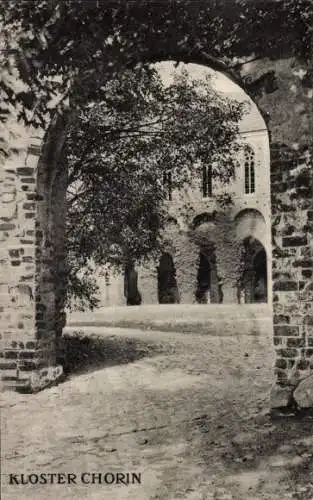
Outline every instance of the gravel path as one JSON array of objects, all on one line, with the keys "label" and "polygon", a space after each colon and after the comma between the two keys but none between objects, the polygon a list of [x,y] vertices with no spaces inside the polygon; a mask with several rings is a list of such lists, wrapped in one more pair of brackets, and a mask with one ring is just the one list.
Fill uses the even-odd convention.
[{"label": "gravel path", "polygon": [[[3,467],[2,472],[2,492],[4,500],[27,499],[68,499],[81,498],[122,500],[126,499],[151,500],[261,499],[280,500],[290,498],[313,499],[313,492],[310,488],[309,473],[301,480],[302,466],[312,463],[312,421],[291,424],[288,420],[274,423],[267,415],[274,360],[271,337],[264,335],[211,336],[97,327],[85,327],[84,334],[120,347],[131,338],[133,353],[132,362],[90,367],[90,371],[71,375],[64,383],[34,395],[3,394],[1,418]],[[81,473],[130,472],[142,472],[142,484],[126,485],[85,484],[8,485],[9,474],[24,473],[75,473],[79,479]],[[141,355],[136,359],[136,344]]]}]

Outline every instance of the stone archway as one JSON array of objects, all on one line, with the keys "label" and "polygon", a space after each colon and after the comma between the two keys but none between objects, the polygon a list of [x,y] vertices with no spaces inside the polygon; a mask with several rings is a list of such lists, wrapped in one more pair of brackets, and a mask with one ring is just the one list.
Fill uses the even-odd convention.
[{"label": "stone archway", "polygon": [[267,260],[266,250],[260,242],[252,237],[243,239],[244,254],[243,252],[243,265],[240,296],[241,302],[248,303],[268,303],[268,283]]},{"label": "stone archway", "polygon": [[177,284],[176,275],[176,271],[174,261],[172,257],[169,253],[166,252],[161,255],[157,269],[158,287],[158,302],[161,304],[170,304],[179,303],[179,292]]},{"label": "stone archway", "polygon": [[214,303],[222,303],[222,298],[221,287],[219,283],[219,279],[217,271],[216,258],[214,248],[214,243],[201,248],[199,255],[199,263],[197,277],[197,288],[195,294],[196,301],[201,304]]},{"label": "stone archway", "polygon": [[[53,380],[53,368],[56,363],[56,340],[62,329],[62,289],[60,277],[64,272],[64,238],[63,197],[65,172],[58,172],[58,155],[61,151],[67,117],[56,117],[45,136],[41,149],[38,167],[21,165],[4,168],[19,194],[12,216],[2,218],[0,227],[1,233],[3,267],[9,265],[12,272],[9,278],[10,284],[20,293],[19,285],[28,284],[31,306],[17,314],[12,302],[6,311],[1,311],[3,328],[3,380],[15,385],[45,386],[49,372]],[[296,124],[305,120],[310,123],[312,97],[295,74],[301,63],[294,58],[273,61],[265,59],[242,66],[242,77],[251,77],[250,88],[256,101],[264,113],[271,112],[272,152],[272,190],[275,194],[272,199],[273,226],[275,241],[273,268],[274,310],[275,314],[274,337],[278,358],[285,360],[276,369],[279,384],[286,387],[286,394],[294,384],[295,377],[290,375],[287,360],[292,361],[299,380],[303,376],[301,368],[310,357],[309,350],[312,343],[313,332],[311,323],[304,320],[309,314],[313,314],[312,305],[303,291],[307,289],[309,274],[302,274],[303,265],[308,272],[312,269],[312,209],[299,194],[297,206],[293,206],[290,199],[294,179],[291,171],[295,164],[289,153],[295,142],[300,152],[302,128]],[[227,70],[227,63],[204,53],[197,45],[187,53],[168,40],[168,51],[165,40],[160,54],[155,54],[147,47],[146,54],[139,59],[157,60],[172,59],[203,64],[226,73],[241,84],[242,80]],[[261,75],[275,70],[279,65],[278,84],[273,101],[273,94],[268,94]],[[305,344],[292,349],[292,353],[288,351],[288,340],[301,333]],[[301,106],[295,100],[295,86],[301,93]],[[7,279],[2,285],[2,293],[7,296],[9,284]],[[305,164],[305,151],[302,156],[298,153],[296,163]],[[298,303],[298,312],[294,312],[293,302]],[[291,85],[286,87],[286,74]],[[6,201],[1,199],[1,211]],[[52,236],[58,234],[57,244]],[[284,316],[288,318],[287,325],[283,320]]]}]

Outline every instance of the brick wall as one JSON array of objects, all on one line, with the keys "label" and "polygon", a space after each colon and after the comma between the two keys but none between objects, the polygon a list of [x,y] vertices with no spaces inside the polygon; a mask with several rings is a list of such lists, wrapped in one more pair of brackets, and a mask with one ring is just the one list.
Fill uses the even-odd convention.
[{"label": "brick wall", "polygon": [[24,384],[25,378],[29,378],[29,373],[39,367],[41,362],[41,352],[36,350],[35,333],[35,304],[34,300],[35,292],[35,233],[36,203],[35,199],[36,181],[35,167],[37,158],[35,148],[33,147],[28,150],[24,149],[17,155],[12,156],[9,161],[3,162],[0,166],[0,324],[1,330],[0,334],[1,342],[0,364],[3,382],[8,385]]},{"label": "brick wall", "polygon": [[[275,371],[277,378],[277,391],[273,390],[273,402],[278,397],[276,404],[287,404],[290,399],[289,395],[300,380],[312,373],[313,364],[312,337],[313,333],[312,324],[312,270],[313,258],[312,219],[313,197],[312,172],[312,159],[309,153],[313,143],[313,94],[309,80],[305,77],[307,68],[296,59],[285,59],[278,61],[265,60],[254,64],[248,71],[253,71],[255,78],[265,71],[274,70],[277,78],[277,90],[271,94],[261,93],[255,97],[261,109],[270,116],[269,125],[271,136],[271,169],[273,274],[274,343],[276,352],[276,362]],[[283,388],[285,392],[281,392],[279,387]]]},{"label": "brick wall", "polygon": [[312,273],[313,269],[312,250],[313,246],[312,229],[312,172],[307,169],[308,157],[305,152],[295,151],[283,145],[273,144],[272,149],[272,185],[273,243],[273,288],[274,326],[274,343],[276,347],[277,357],[275,370],[279,384],[285,386],[293,386],[308,374],[313,367],[313,333],[312,322],[313,306],[309,291],[312,286]]}]

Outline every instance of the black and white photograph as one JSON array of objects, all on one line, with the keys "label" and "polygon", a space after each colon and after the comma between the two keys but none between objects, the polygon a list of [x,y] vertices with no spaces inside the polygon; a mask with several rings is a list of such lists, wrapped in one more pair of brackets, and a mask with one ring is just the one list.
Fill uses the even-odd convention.
[{"label": "black and white photograph", "polygon": [[313,500],[313,0],[0,0],[0,478],[0,500]]}]

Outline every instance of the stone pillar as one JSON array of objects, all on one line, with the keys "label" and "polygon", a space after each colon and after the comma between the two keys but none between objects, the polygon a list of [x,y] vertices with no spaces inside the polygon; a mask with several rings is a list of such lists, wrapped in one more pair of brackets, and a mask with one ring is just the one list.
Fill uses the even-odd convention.
[{"label": "stone pillar", "polygon": [[297,187],[297,174],[295,168],[295,161],[300,164],[305,161],[293,152],[284,148],[274,148],[272,153],[273,229],[274,248],[273,253],[273,297],[274,319],[274,343],[276,350],[276,359],[275,372],[277,379],[277,385],[272,392],[272,406],[284,406],[290,403],[293,390],[300,380],[312,373],[313,363],[313,286],[312,282],[313,268],[313,213],[310,209],[312,205],[312,179],[307,179],[305,189]]},{"label": "stone pillar", "polygon": [[238,303],[238,294],[236,282],[233,280],[226,280],[222,283],[222,287],[223,303],[226,304],[234,304]]},{"label": "stone pillar", "polygon": [[65,252],[64,241],[66,176],[59,168],[58,162],[65,135],[63,118],[58,117],[48,130],[41,148],[39,140],[20,156],[16,158],[11,158],[10,163],[1,166],[1,198],[0,248],[1,262],[4,272],[0,273],[3,310],[0,319],[2,327],[1,364],[1,378],[3,387],[21,388],[25,390],[36,391],[50,384],[62,375],[62,367],[57,364],[58,345],[57,338],[61,333],[65,320],[62,310],[64,305]]},{"label": "stone pillar", "polygon": [[35,349],[35,247],[35,219],[36,209],[35,198],[36,178],[35,167],[36,163],[35,148],[27,155],[25,150],[18,156],[13,157],[6,163],[0,165],[0,295],[1,357],[0,362],[2,385],[6,387],[25,386],[33,370],[41,363]]},{"label": "stone pillar", "polygon": [[222,300],[224,304],[238,304],[238,286],[240,270],[240,259],[241,255],[240,250],[241,243],[236,240],[235,230],[235,226],[232,220],[226,215],[221,214],[219,224],[220,233],[216,239],[216,249],[217,271],[220,284],[222,291]]},{"label": "stone pillar", "polygon": [[156,263],[151,262],[144,265],[138,266],[138,287],[142,297],[142,304],[158,304],[158,281]]},{"label": "stone pillar", "polygon": [[192,303],[196,303],[195,293],[197,288],[197,275],[199,263],[199,246],[195,243],[192,240],[189,236],[187,231],[181,231],[175,241],[175,252],[173,256],[176,272],[177,283],[180,299],[180,303],[190,304]]},{"label": "stone pillar", "polygon": [[220,286],[215,259],[214,258],[214,262],[210,262],[211,267],[210,280],[210,303],[220,303],[220,293],[219,286]]},{"label": "stone pillar", "polygon": [[[36,390],[44,386],[60,375],[62,369],[55,366],[55,342],[46,341],[38,334],[40,322],[43,314],[38,301],[38,254],[36,248],[40,232],[37,221],[37,204],[38,200],[37,167],[39,152],[39,141],[33,140],[27,151],[21,152],[19,156],[11,158],[9,162],[1,165],[0,176],[1,195],[0,210],[1,217],[0,230],[0,281],[1,306],[0,311],[1,339],[1,386],[5,388]],[[51,352],[54,362],[51,364]]]}]

